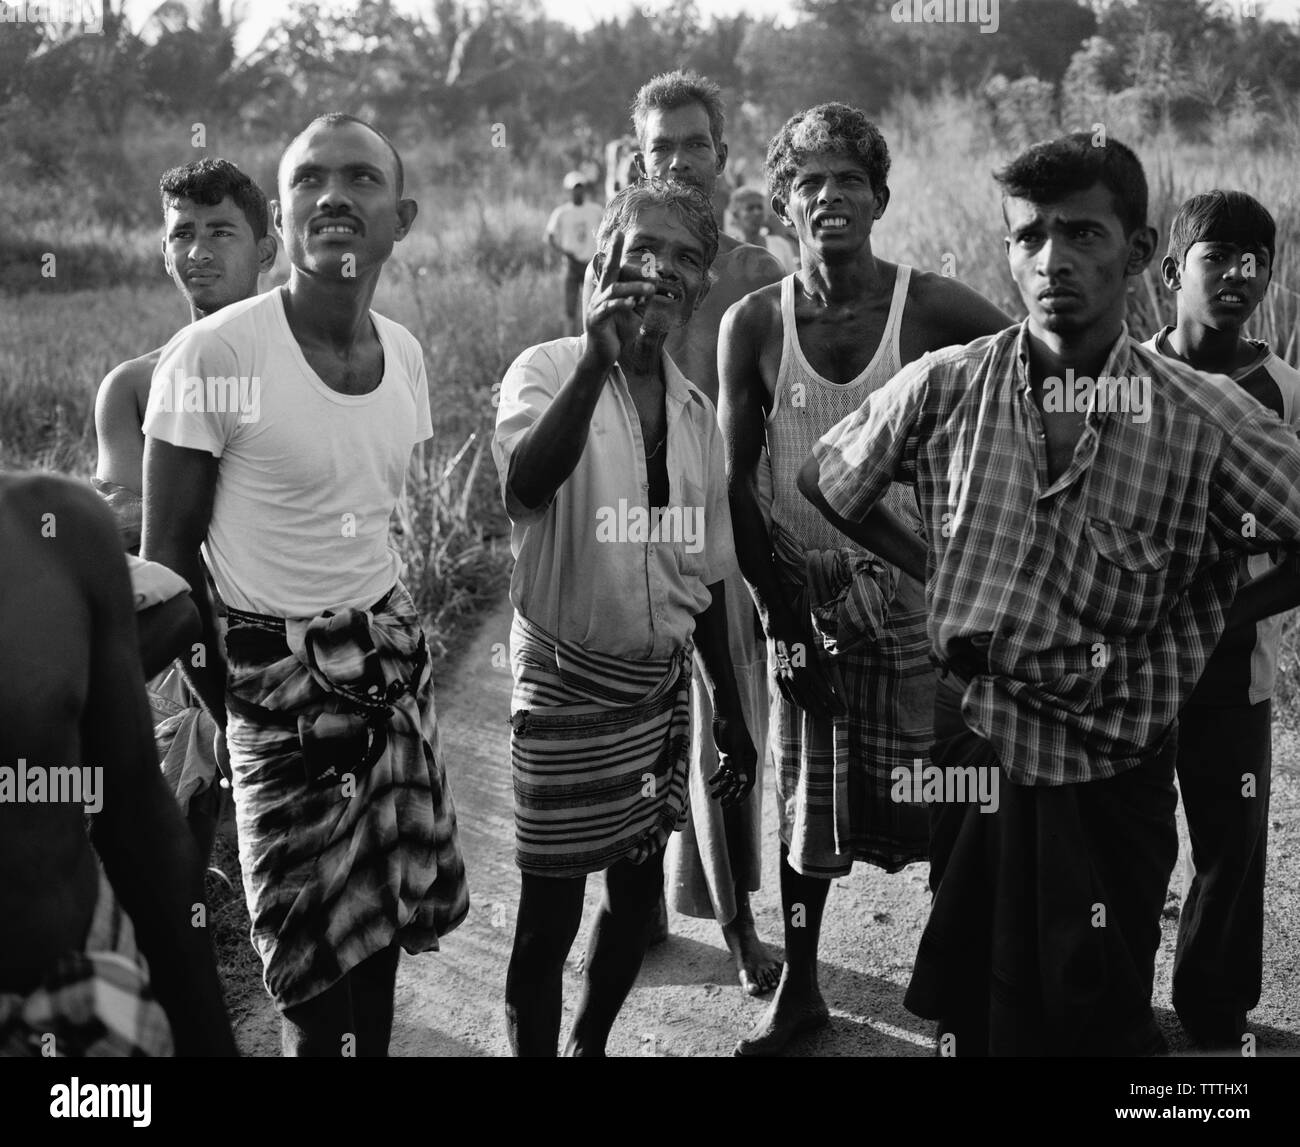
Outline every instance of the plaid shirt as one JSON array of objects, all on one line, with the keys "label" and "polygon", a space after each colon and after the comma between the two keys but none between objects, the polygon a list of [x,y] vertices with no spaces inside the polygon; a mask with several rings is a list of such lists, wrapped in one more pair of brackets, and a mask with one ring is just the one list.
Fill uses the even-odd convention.
[{"label": "plaid shirt", "polygon": [[1148,421],[1118,410],[1090,410],[1069,467],[1051,482],[1042,418],[1030,392],[1026,324],[971,343],[930,354],[907,367],[823,437],[816,447],[823,495],[848,520],[861,520],[893,480],[914,483],[928,533],[927,594],[931,646],[941,664],[959,656],[965,638],[987,648],[988,666],[966,688],[961,711],[969,727],[992,743],[1008,775],[1018,783],[1056,785],[1105,778],[1133,766],[1161,745],[1219,638],[1238,582],[1240,553],[1300,548],[1300,444],[1294,432],[1225,377],[1200,373],[1153,353],[1123,332],[1109,354],[1103,375],[1151,379]]}]

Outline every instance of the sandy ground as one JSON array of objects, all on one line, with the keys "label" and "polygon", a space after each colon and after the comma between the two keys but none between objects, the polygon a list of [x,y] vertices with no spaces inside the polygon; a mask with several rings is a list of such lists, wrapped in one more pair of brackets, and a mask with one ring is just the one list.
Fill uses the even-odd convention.
[{"label": "sandy ground", "polygon": [[[501,1008],[519,885],[513,858],[512,802],[508,754],[510,676],[507,657],[510,611],[507,603],[489,615],[438,698],[443,747],[455,796],[473,903],[468,920],[443,942],[443,952],[404,958],[399,972],[392,1053],[399,1056],[508,1055]],[[860,864],[850,878],[837,881],[829,899],[821,948],[821,983],[833,1017],[830,1028],[793,1046],[790,1054],[803,1056],[933,1056],[932,1025],[903,1010],[902,997],[928,908],[927,865],[914,865],[892,877]],[[736,1041],[760,1016],[765,1004],[744,995],[736,984],[733,965],[714,923],[673,915],[671,939],[651,951],[612,1035],[612,1055],[729,1056]],[[1250,1017],[1259,1055],[1300,1055],[1300,760],[1300,742],[1279,733],[1275,741],[1263,998]],[[1157,963],[1155,1001],[1159,1019],[1175,1055],[1190,1050],[1168,1002],[1178,898],[1177,869],[1163,920],[1164,939]],[[774,805],[765,798],[767,852],[763,888],[752,900],[760,936],[775,946],[781,937]],[[250,993],[235,1028],[245,1055],[279,1054],[277,1017],[264,993]],[[565,984],[566,1035],[581,984],[576,962],[600,894],[600,879],[588,880],[585,924],[569,960]]]}]

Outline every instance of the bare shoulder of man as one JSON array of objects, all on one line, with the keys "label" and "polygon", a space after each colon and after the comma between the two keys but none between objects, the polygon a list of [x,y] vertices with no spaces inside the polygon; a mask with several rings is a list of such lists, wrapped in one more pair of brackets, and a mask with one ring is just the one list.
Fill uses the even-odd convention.
[{"label": "bare shoulder of man", "polygon": [[914,319],[909,325],[925,333],[923,351],[936,350],[949,345],[963,345],[983,336],[993,334],[1014,324],[1016,320],[972,288],[954,277],[925,271],[914,270],[909,281],[907,307]]}]

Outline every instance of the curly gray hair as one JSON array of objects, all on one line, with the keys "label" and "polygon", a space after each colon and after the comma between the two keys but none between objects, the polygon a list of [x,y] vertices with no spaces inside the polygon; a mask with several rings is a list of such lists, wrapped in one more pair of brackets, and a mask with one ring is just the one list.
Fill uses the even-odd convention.
[{"label": "curly gray hair", "polygon": [[885,190],[890,164],[889,150],[880,131],[861,110],[842,103],[834,102],[819,105],[794,115],[783,126],[770,143],[765,162],[765,173],[769,192],[783,201],[787,200],[796,170],[812,156],[830,153],[844,153],[855,157],[865,168],[874,192]]}]

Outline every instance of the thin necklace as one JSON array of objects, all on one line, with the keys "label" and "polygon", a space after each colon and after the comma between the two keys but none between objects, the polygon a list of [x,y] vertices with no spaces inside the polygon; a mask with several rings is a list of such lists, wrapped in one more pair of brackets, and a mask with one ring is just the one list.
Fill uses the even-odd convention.
[{"label": "thin necklace", "polygon": [[653,451],[646,455],[646,459],[647,463],[656,456],[663,447],[666,442],[667,433],[666,430],[660,442]]}]

